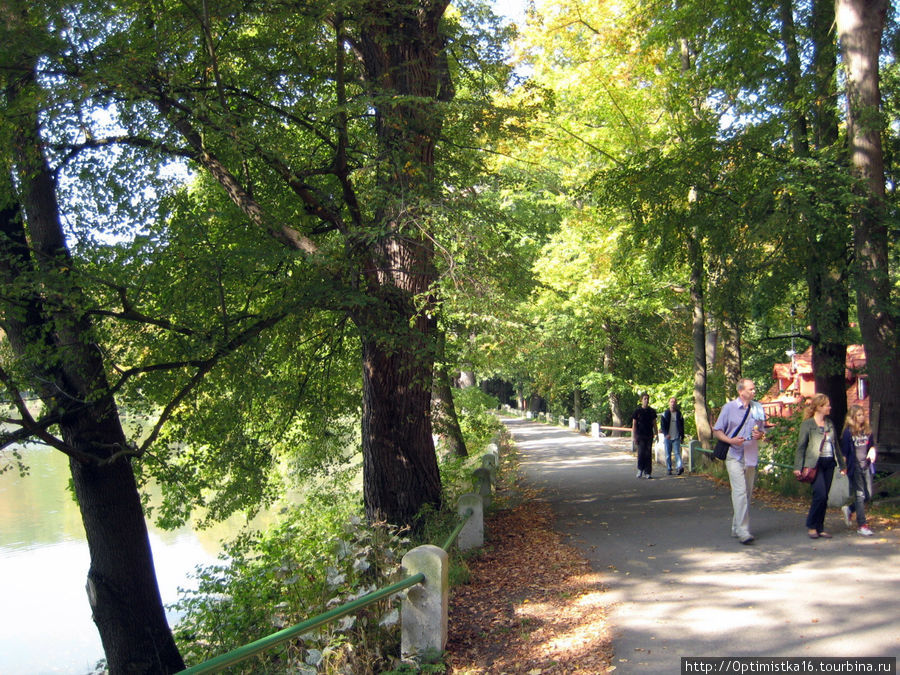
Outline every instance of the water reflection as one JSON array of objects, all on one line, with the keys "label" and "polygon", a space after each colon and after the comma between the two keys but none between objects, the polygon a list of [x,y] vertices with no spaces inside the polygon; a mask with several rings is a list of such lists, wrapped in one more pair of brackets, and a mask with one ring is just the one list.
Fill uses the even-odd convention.
[{"label": "water reflection", "polygon": [[[13,471],[0,476],[0,596],[3,600],[0,615],[0,672],[27,675],[54,673],[81,675],[91,671],[103,653],[84,590],[89,558],[79,511],[68,489],[69,481],[68,461],[60,452],[45,447],[30,447],[22,453],[31,471],[23,478]],[[240,518],[199,533],[186,528],[175,531],[158,531],[151,526],[150,539],[163,602],[169,604],[177,600],[177,588],[193,586],[190,576],[198,564],[210,564],[216,561],[222,539],[235,534],[244,524]],[[169,623],[174,625],[179,617],[169,613]]]}]

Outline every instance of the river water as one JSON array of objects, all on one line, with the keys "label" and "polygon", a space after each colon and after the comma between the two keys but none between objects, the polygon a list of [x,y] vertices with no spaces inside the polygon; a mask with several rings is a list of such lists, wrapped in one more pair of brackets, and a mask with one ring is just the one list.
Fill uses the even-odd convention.
[{"label": "river water", "polygon": [[[84,587],[89,563],[89,555],[78,508],[67,488],[69,478],[68,461],[60,452],[46,447],[31,447],[21,452],[31,471],[23,479],[13,470],[0,476],[0,674],[41,675],[48,673],[80,675],[91,672],[103,654],[99,636],[93,623]],[[221,541],[237,533],[243,524],[240,518],[197,533],[187,527],[177,531],[161,531],[150,526],[150,537],[161,594],[165,604],[172,604],[178,598],[178,588],[194,587],[192,575],[196,566],[215,563],[221,548]],[[169,612],[169,623],[173,626],[179,617]]]}]

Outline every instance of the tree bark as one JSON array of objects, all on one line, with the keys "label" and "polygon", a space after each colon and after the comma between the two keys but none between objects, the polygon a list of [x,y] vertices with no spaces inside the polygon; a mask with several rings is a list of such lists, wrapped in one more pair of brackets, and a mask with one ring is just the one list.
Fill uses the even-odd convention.
[{"label": "tree bark", "polygon": [[439,1],[404,4],[365,2],[359,14],[360,38],[357,47],[363,63],[366,81],[375,101],[376,133],[380,156],[380,168],[376,199],[380,200],[372,227],[379,234],[364,256],[362,272],[368,295],[378,300],[374,307],[354,316],[362,334],[364,498],[368,518],[412,525],[422,505],[440,503],[441,485],[431,432],[431,379],[433,375],[435,326],[430,312],[432,285],[435,278],[432,243],[422,232],[420,222],[428,219],[428,205],[434,197],[434,151],[443,120],[434,103],[452,98],[443,39],[438,27],[447,2]]},{"label": "tree bark", "polygon": [[690,291],[692,307],[692,335],[694,358],[693,398],[695,421],[698,439],[704,448],[709,448],[712,434],[707,402],[706,324],[704,302],[704,280],[702,250],[696,225],[688,238],[688,249],[690,269]]},{"label": "tree bark", "polygon": [[736,392],[738,383],[742,377],[742,357],[741,332],[739,323],[730,318],[724,318],[722,322],[722,333],[724,337],[724,363],[726,392]]},{"label": "tree bark", "polygon": [[873,428],[879,447],[896,465],[900,451],[900,364],[897,359],[898,349],[896,311],[891,298],[892,281],[889,268],[887,216],[885,206],[885,178],[881,136],[883,121],[880,113],[879,56],[887,9],[887,0],[836,0],[836,21],[847,85],[847,123],[853,172],[861,179],[862,205],[856,210],[853,224],[857,293],[857,311],[866,353]]},{"label": "tree bark", "polygon": [[[614,374],[616,367],[617,338],[614,332],[614,327],[609,323],[603,322],[602,327],[607,335],[607,340],[603,355],[603,366],[604,372],[610,375]],[[624,426],[624,416],[621,409],[621,405],[619,395],[613,386],[607,390],[607,401],[610,407],[611,417],[611,426],[620,427]],[[614,437],[621,437],[622,431],[613,431],[611,435]]]},{"label": "tree bark", "polygon": [[[109,391],[99,347],[93,343],[91,326],[81,311],[87,304],[70,274],[71,262],[62,231],[53,176],[45,160],[39,136],[37,111],[27,100],[36,84],[33,73],[9,92],[29,112],[22,114],[15,141],[19,194],[26,218],[22,219],[14,205],[5,204],[0,241],[0,272],[7,282],[17,279],[21,297],[4,307],[4,328],[15,353],[26,366],[26,383],[41,396],[47,414],[57,418],[62,439],[58,447],[69,454],[71,472],[91,558],[87,581],[88,596],[111,673],[172,673],[185,668],[167,622],[157,583],[143,511],[115,401]],[[14,305],[24,303],[28,310],[16,313]]]},{"label": "tree bark", "polygon": [[[846,414],[847,406],[845,375],[846,359],[846,339],[849,317],[849,300],[846,275],[846,245],[841,224],[836,222],[814,222],[802,215],[799,222],[806,232],[808,251],[806,275],[812,358],[816,392],[828,395],[832,406],[832,418],[840,427]],[[836,53],[833,39],[829,32],[834,16],[834,1],[815,0],[812,8],[810,33],[813,43],[812,81],[814,98],[812,128],[817,149],[822,149],[836,143],[838,130],[834,111],[836,96],[835,81]],[[789,126],[794,156],[808,159],[810,152],[806,98],[801,90],[802,64],[796,38],[796,29],[793,19],[793,6],[790,0],[781,0],[782,40],[785,52],[785,70],[790,109]],[[805,197],[813,205],[816,200],[816,194],[810,194]]]}]

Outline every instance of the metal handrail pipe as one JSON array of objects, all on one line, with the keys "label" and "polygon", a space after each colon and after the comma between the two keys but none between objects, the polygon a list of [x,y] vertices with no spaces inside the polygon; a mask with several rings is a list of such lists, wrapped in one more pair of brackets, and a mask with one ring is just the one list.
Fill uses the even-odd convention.
[{"label": "metal handrail pipe", "polygon": [[445,551],[449,551],[454,542],[459,535],[465,525],[474,513],[473,509],[467,509],[460,521],[448,537],[444,544],[441,548]]},{"label": "metal handrail pipe", "polygon": [[319,627],[333,620],[354,612],[377,601],[425,581],[425,575],[421,572],[400,581],[300,623],[277,632],[204,662],[181,671],[181,675],[197,675],[216,672],[254,656],[274,645]]}]

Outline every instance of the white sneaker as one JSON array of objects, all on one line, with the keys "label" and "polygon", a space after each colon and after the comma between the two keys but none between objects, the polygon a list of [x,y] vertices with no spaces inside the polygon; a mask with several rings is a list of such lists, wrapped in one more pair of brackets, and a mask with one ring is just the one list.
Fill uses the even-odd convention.
[{"label": "white sneaker", "polygon": [[850,507],[847,505],[841,507],[841,511],[843,515],[845,524],[848,528],[852,527],[851,512]]},{"label": "white sneaker", "polygon": [[858,534],[862,535],[863,536],[873,536],[873,531],[866,526],[863,526],[858,529]]},{"label": "white sneaker", "polygon": [[636,475],[636,478],[643,478],[644,476],[644,472],[642,471],[638,471]]}]

